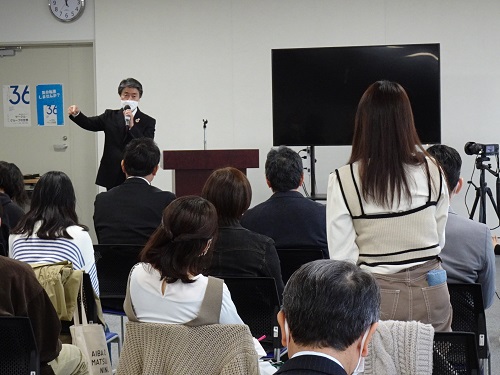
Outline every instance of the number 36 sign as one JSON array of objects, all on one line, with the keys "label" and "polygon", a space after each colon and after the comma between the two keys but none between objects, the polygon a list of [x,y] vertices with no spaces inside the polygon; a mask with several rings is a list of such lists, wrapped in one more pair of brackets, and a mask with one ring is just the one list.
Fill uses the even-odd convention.
[{"label": "number 36 sign", "polygon": [[45,84],[36,86],[37,102],[37,110],[38,124],[42,126],[51,126],[64,125],[64,118],[63,99],[62,84]]},{"label": "number 36 sign", "polygon": [[4,85],[3,88],[4,114],[4,127],[27,127],[31,126],[30,92],[30,89],[28,85]]}]

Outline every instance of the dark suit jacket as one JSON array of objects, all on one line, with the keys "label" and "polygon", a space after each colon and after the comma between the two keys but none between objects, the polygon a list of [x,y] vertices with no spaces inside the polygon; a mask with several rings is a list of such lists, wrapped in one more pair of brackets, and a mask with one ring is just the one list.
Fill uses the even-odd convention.
[{"label": "dark suit jacket", "polygon": [[335,362],[325,357],[313,355],[304,355],[292,358],[285,362],[284,365],[274,374],[299,375],[311,375],[315,374],[318,375],[322,374],[335,375],[347,375],[345,370]]},{"label": "dark suit jacket", "polygon": [[294,191],[287,192],[276,192],[269,199],[247,211],[243,216],[241,220],[242,226],[252,231],[265,235],[274,239],[276,248],[299,248],[303,249],[312,248],[321,248],[325,258],[329,258],[326,231],[326,206],[304,197],[300,192]]},{"label": "dark suit jacket", "polygon": [[123,151],[128,142],[134,138],[139,138],[143,137],[154,138],[156,120],[137,109],[134,119],[135,124],[130,130],[126,127],[122,109],[114,110],[107,109],[104,113],[98,116],[88,117],[81,113],[76,116],[69,115],[70,119],[82,128],[91,131],[104,131],[105,135],[105,141],[103,153],[96,179],[96,184],[110,189],[120,184],[125,180],[125,176],[122,171],[120,163],[123,158]]},{"label": "dark suit jacket", "polygon": [[234,277],[272,277],[275,279],[279,298],[281,299],[284,286],[281,274],[280,262],[272,239],[268,237],[248,230],[242,227],[238,222],[232,226],[224,227],[219,227],[218,235],[213,252],[211,265],[208,271],[208,275]]},{"label": "dark suit jacket", "polygon": [[173,193],[161,190],[149,184],[141,178],[129,178],[120,185],[108,191],[98,194],[95,201],[94,224],[99,244],[145,244],[153,232],[160,224],[163,210],[176,197]]}]

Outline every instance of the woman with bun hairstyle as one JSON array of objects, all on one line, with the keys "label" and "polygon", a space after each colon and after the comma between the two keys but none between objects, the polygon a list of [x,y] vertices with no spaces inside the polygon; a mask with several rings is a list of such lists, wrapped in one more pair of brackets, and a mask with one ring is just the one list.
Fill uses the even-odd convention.
[{"label": "woman with bun hairstyle", "polygon": [[[132,305],[138,321],[156,323],[185,324],[196,319],[209,283],[209,278],[201,274],[210,264],[214,243],[217,233],[217,214],[214,206],[205,199],[195,196],[184,196],[172,201],[164,210],[161,223],[149,240],[140,254],[140,262],[130,271],[129,292]],[[226,285],[224,284],[219,324],[244,324],[237,312]]]}]

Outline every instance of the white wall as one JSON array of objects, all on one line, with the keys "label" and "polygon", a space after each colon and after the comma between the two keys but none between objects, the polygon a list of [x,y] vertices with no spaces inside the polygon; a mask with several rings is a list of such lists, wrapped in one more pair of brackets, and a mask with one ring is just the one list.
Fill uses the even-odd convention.
[{"label": "white wall", "polygon": [[94,40],[94,0],[85,0],[85,10],[81,17],[75,22],[65,23],[58,21],[51,13],[48,6],[48,0],[0,0],[0,45],[16,44],[45,43],[89,42]]},{"label": "white wall", "polygon": [[[464,159],[463,174],[469,177],[474,165],[474,157],[463,154],[463,146],[468,140],[483,143],[499,143],[500,93],[500,75],[498,70],[500,30],[500,2],[493,0],[474,2],[463,0],[425,0],[417,2],[394,0],[312,0],[308,1],[292,0],[192,0],[183,2],[170,0],[108,0],[95,2],[95,35],[97,98],[97,113],[118,105],[116,87],[121,78],[132,76],[140,79],[146,89],[140,108],[157,118],[157,141],[162,149],[191,149],[203,147],[202,118],[208,118],[208,148],[260,148],[262,167],[272,140],[271,66],[270,52],[272,48],[409,43],[441,43],[442,105],[442,142],[460,150]],[[349,154],[349,148],[320,148],[317,153],[317,180],[319,192],[325,192],[328,173],[345,162]],[[261,169],[248,171],[254,192],[253,205],[269,197]],[[162,171],[155,182],[159,186],[166,189],[171,187],[170,173]],[[462,193],[453,204],[460,213],[466,213]],[[40,38],[57,38],[52,30],[37,29]],[[4,12],[0,7],[0,38],[4,39],[3,30]],[[488,177],[489,186],[494,187],[494,179]],[[488,218],[494,217],[489,207]]]},{"label": "white wall", "polygon": [[[64,115],[64,126],[37,126],[36,89],[37,84],[58,83],[63,85],[63,98],[65,106],[74,103],[90,108],[94,111],[94,56],[92,44],[74,46],[45,46],[27,47],[13,56],[0,59],[0,86],[15,84],[26,84],[30,86],[32,123],[30,127],[4,127],[4,107],[0,104],[0,159],[15,163],[24,174],[42,174],[52,170],[62,171],[68,174],[74,185],[77,201],[76,210],[80,221],[89,226],[92,238],[96,239],[93,224],[94,201],[97,190],[94,184],[95,169],[97,164],[96,155],[96,134],[83,130],[74,124]],[[65,144],[69,147],[63,151],[54,151],[55,144]],[[59,109],[66,114],[66,107]]]}]

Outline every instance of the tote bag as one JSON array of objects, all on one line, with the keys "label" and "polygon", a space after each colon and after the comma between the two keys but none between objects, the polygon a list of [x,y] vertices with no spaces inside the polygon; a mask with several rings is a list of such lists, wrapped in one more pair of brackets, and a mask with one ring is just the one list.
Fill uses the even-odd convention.
[{"label": "tote bag", "polygon": [[86,358],[87,363],[90,374],[94,375],[103,374],[112,374],[112,370],[110,362],[110,358],[105,337],[103,326],[99,324],[89,324],[87,318],[83,302],[83,288],[81,283],[80,288],[81,304],[78,306],[82,316],[82,324],[79,323],[79,315],[77,309],[75,310],[74,319],[74,325],[70,326],[70,331],[73,344],[80,348]]}]

